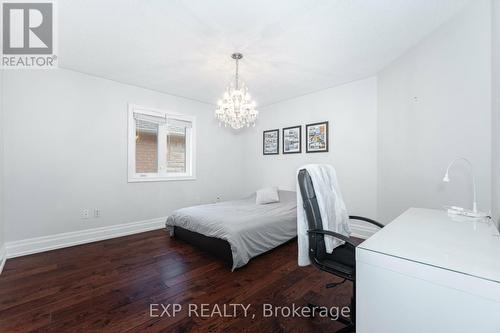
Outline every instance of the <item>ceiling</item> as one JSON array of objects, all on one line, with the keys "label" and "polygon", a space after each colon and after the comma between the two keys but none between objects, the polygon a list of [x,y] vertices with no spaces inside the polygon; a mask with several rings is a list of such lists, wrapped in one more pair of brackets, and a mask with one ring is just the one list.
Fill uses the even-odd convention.
[{"label": "ceiling", "polygon": [[59,34],[59,66],[126,83],[214,104],[234,74],[234,62],[229,55],[236,51],[244,53],[240,66],[241,75],[259,106],[266,105],[372,75],[396,58],[461,9],[468,0],[218,0],[148,0],[67,0],[58,2]]}]

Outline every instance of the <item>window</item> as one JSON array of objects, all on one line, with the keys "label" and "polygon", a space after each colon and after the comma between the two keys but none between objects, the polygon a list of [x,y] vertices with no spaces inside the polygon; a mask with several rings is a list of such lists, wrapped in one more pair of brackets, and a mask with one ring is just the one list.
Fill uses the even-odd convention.
[{"label": "window", "polygon": [[128,169],[130,182],[147,181],[186,180],[195,179],[195,117],[172,113],[159,110],[129,105],[129,165]]}]

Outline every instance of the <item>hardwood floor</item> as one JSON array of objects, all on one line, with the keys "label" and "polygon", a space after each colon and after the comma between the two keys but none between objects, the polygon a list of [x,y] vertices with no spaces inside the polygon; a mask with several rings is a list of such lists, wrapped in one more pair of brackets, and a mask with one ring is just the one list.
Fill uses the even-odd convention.
[{"label": "hardwood floor", "polygon": [[[263,304],[272,304],[276,306],[302,306],[310,302],[327,306],[343,306],[348,304],[352,292],[351,284],[347,283],[333,289],[325,289],[324,285],[329,282],[339,282],[340,279],[311,267],[297,267],[297,242],[287,244],[252,260],[248,265],[232,273],[226,264],[185,243],[170,238],[164,229],[145,233],[52,251],[8,260],[0,279],[0,332],[204,332],[321,332],[332,331],[343,326],[328,318],[308,318],[262,317]],[[219,305],[240,303],[245,305],[251,304],[246,318],[242,309],[238,309],[236,318],[218,317],[202,318],[188,315],[188,306],[191,302],[200,308],[202,304]],[[169,304],[180,303],[183,309],[173,317],[150,317],[150,304]],[[158,315],[163,311],[160,305],[157,313],[154,309],[153,314]]]}]

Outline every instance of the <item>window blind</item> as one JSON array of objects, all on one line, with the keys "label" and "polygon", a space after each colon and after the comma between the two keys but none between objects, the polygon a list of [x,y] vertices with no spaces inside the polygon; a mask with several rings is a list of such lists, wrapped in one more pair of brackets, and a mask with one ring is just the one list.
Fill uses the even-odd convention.
[{"label": "window blind", "polygon": [[166,124],[167,122],[167,117],[165,116],[158,116],[140,113],[138,112],[134,112],[134,119],[147,122],[159,124]]}]

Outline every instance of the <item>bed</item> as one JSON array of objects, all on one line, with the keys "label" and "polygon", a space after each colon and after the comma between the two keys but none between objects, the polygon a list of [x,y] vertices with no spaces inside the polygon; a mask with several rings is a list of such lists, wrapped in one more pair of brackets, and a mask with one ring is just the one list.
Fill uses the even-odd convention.
[{"label": "bed", "polygon": [[279,191],[280,202],[261,205],[255,204],[255,194],[242,200],[229,201],[212,204],[189,207],[177,210],[166,220],[166,226],[172,236],[190,243],[229,262],[233,270],[247,264],[250,259],[289,241],[297,236],[296,197],[296,193],[291,191]]}]

